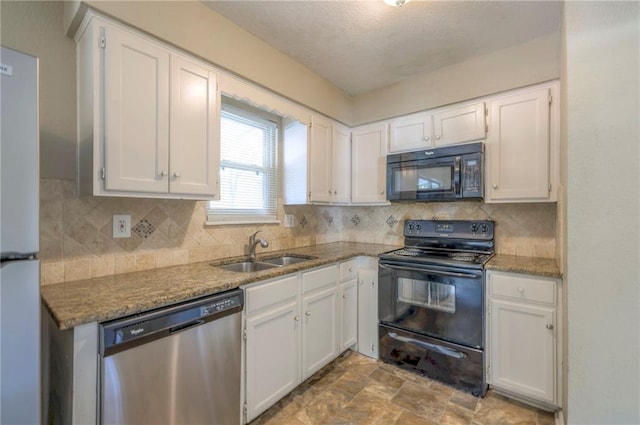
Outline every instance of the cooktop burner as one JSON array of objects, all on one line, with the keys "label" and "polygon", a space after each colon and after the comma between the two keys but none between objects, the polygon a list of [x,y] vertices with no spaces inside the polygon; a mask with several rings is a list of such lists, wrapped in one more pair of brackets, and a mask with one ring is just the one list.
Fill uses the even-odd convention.
[{"label": "cooktop burner", "polygon": [[457,220],[447,221],[425,220],[407,220],[404,227],[405,247],[397,250],[382,254],[380,258],[386,260],[447,265],[462,267],[481,268],[493,256],[494,250],[493,232],[494,223],[490,221],[465,221]]}]

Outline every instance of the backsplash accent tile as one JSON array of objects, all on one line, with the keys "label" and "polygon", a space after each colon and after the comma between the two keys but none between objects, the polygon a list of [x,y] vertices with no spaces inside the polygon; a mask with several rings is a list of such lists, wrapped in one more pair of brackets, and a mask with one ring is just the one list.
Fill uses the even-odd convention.
[{"label": "backsplash accent tile", "polygon": [[142,239],[147,239],[155,231],[155,227],[146,219],[142,219],[131,229],[133,233],[135,233],[138,237]]},{"label": "backsplash accent tile", "polygon": [[[205,202],[181,200],[166,200],[100,197],[76,197],[74,181],[42,179],[41,184],[40,236],[41,282],[45,284],[137,271],[242,255],[249,236],[257,230],[262,230],[270,246],[266,249],[258,248],[258,253],[287,249],[316,244],[347,241],[401,245],[403,241],[402,226],[404,219],[492,219],[496,222],[496,251],[503,254],[520,255],[533,255],[546,258],[556,258],[556,203],[526,204],[485,204],[477,202],[431,203],[404,203],[385,206],[284,206],[279,199],[277,215],[294,214],[299,225],[285,229],[283,224],[223,226],[205,226]],[[131,238],[112,239],[112,214],[130,214],[133,225]]]}]

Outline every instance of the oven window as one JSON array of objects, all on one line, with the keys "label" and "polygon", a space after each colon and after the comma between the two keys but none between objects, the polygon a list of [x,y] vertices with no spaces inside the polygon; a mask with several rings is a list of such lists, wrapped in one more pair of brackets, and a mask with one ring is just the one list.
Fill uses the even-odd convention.
[{"label": "oven window", "polygon": [[450,284],[412,279],[399,277],[397,282],[398,286],[398,300],[402,302],[430,309],[454,313],[456,308],[455,301],[455,286]]}]

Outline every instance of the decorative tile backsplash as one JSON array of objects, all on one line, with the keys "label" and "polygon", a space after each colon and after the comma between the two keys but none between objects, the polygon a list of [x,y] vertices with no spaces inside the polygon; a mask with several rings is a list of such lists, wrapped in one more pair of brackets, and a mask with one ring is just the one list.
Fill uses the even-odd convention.
[{"label": "decorative tile backsplash", "polygon": [[[269,248],[257,252],[282,250],[314,244],[348,241],[402,245],[402,226],[405,219],[493,219],[496,223],[496,250],[500,253],[554,258],[556,254],[556,204],[484,204],[477,202],[393,204],[389,206],[364,207],[310,206],[284,206],[279,202],[278,215],[293,214],[296,218],[294,228],[285,228],[283,224],[254,225],[206,226],[205,202],[197,201],[99,197],[75,197],[75,182],[43,179],[41,183],[40,228],[42,271],[42,283],[47,284],[211,260],[225,257],[243,255],[249,236],[257,230],[263,230],[263,235],[269,242]],[[132,238],[112,238],[112,218],[113,214],[131,214]]]}]

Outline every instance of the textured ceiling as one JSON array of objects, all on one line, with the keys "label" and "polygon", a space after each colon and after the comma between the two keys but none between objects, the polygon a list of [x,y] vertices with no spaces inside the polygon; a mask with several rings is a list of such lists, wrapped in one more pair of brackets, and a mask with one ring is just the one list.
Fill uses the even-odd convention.
[{"label": "textured ceiling", "polygon": [[562,13],[562,1],[413,1],[400,8],[389,7],[380,0],[351,1],[202,1],[209,7],[333,83],[346,93],[354,95],[392,84],[416,74],[428,72],[496,50],[512,46],[559,31]]}]

